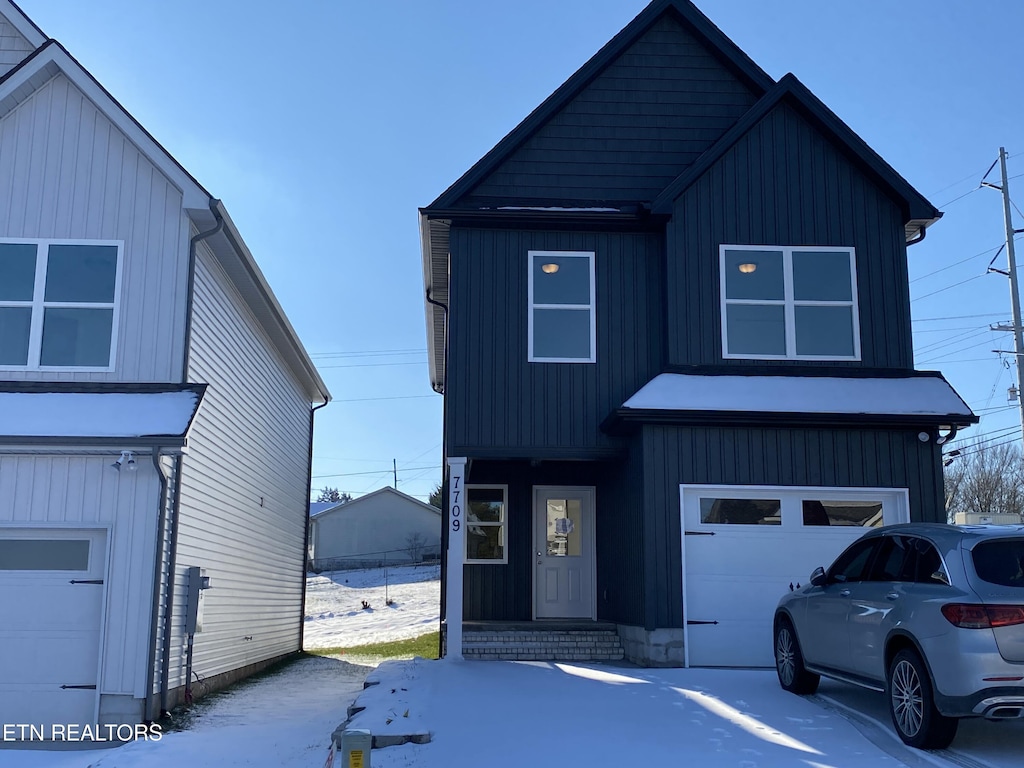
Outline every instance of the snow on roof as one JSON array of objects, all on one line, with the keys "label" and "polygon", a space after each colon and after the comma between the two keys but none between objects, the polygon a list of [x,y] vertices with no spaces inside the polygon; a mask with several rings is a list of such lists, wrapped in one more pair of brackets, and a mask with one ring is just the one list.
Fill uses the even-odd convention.
[{"label": "snow on roof", "polygon": [[33,438],[140,438],[169,436],[184,438],[202,398],[202,391],[191,388],[178,391],[150,392],[42,392],[36,391],[0,392],[0,437]]},{"label": "snow on roof", "polygon": [[933,416],[959,416],[974,420],[974,413],[943,378],[935,376],[920,376],[893,378],[703,375],[666,373],[658,375],[625,402],[623,408],[654,410],[902,415]]},{"label": "snow on roof", "polygon": [[310,516],[315,516],[344,502],[310,502],[309,507],[309,512]]}]

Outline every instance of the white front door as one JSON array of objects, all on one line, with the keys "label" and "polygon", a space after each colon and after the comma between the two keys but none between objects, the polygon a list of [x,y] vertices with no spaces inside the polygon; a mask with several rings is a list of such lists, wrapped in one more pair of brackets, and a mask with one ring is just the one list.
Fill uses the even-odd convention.
[{"label": "white front door", "polygon": [[101,529],[15,528],[0,527],[0,719],[0,723],[22,723],[39,725],[64,724],[96,724],[98,698],[100,642],[105,593],[106,551],[106,531]]},{"label": "white front door", "polygon": [[874,526],[909,521],[907,491],[900,489],[723,486],[685,486],[681,486],[685,651],[688,666],[774,667],[772,628],[775,609],[781,596],[798,585],[806,584],[814,567],[827,566],[850,544]]},{"label": "white front door", "polygon": [[596,618],[596,581],[594,488],[585,487],[539,487],[534,488],[535,603],[535,618]]}]

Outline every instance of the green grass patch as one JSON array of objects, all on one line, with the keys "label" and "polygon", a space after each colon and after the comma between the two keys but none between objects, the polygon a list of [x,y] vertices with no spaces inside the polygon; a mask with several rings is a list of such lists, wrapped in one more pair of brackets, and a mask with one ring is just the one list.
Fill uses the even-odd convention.
[{"label": "green grass patch", "polygon": [[369,644],[349,647],[339,647],[307,650],[308,654],[323,656],[351,656],[355,657],[387,659],[398,658],[410,658],[417,656],[428,659],[438,659],[439,632],[435,631],[415,638],[403,640]]}]

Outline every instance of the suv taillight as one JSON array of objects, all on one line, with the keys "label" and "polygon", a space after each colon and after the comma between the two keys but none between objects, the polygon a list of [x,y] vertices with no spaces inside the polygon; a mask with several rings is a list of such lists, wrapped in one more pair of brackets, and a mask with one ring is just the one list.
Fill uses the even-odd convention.
[{"label": "suv taillight", "polygon": [[959,604],[943,604],[941,611],[945,618],[954,625],[961,628],[974,629],[982,629],[1024,624],[1024,606],[1005,605]]}]

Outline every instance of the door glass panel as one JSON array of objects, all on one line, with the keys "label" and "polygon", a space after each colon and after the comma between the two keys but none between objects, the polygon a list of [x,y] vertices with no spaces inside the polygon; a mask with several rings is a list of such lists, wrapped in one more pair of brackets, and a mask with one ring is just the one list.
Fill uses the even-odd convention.
[{"label": "door glass panel", "polygon": [[0,543],[0,571],[42,570],[87,571],[89,567],[90,540],[50,539],[2,539]]},{"label": "door glass panel", "polygon": [[840,526],[881,527],[883,523],[882,503],[874,501],[810,500],[802,500],[804,526]]},{"label": "door glass panel", "polygon": [[781,501],[777,499],[752,499],[700,498],[701,522],[713,524],[768,525],[781,525]]},{"label": "door glass panel", "polygon": [[829,580],[842,583],[863,581],[866,576],[868,567],[879,539],[872,539],[868,541],[858,541],[850,547],[837,559],[828,572]]},{"label": "door glass panel", "polygon": [[900,580],[910,554],[908,550],[908,541],[904,537],[896,536],[887,536],[883,540],[871,572],[869,580],[874,581],[891,582]]},{"label": "door glass panel", "polygon": [[581,539],[582,505],[579,499],[549,499],[546,504],[546,543],[547,555],[552,557],[581,556]]},{"label": "door glass panel", "polygon": [[[943,565],[941,557],[933,545],[924,539],[914,537],[907,539],[908,556],[905,563],[902,575],[902,580],[922,584],[944,585],[948,586],[950,582]],[[1020,567],[1024,560],[1017,564],[1020,573]],[[1024,585],[1024,576],[1021,583]]]}]

